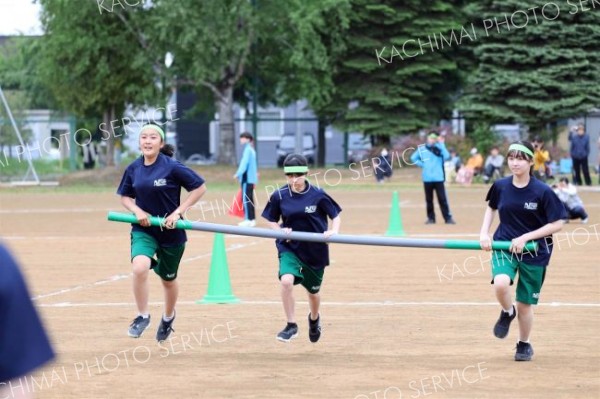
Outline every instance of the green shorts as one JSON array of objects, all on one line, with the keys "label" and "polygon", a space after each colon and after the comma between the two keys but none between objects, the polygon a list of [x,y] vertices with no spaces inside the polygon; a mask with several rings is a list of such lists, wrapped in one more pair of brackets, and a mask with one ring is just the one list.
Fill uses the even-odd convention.
[{"label": "green shorts", "polygon": [[[171,281],[176,279],[180,261],[183,255],[185,248],[185,244],[173,247],[161,247],[153,237],[145,233],[134,230],[131,234],[131,259],[140,255],[146,256],[151,259],[151,269],[165,281]],[[156,254],[156,260],[154,257]]]},{"label": "green shorts", "polygon": [[314,294],[319,293],[323,279],[324,269],[313,269],[302,262],[296,255],[291,252],[284,252],[279,255],[280,264],[279,265],[279,280],[283,274],[291,274],[295,276],[294,285],[301,284],[304,286],[309,293]]},{"label": "green shorts", "polygon": [[537,304],[546,273],[546,266],[529,265],[519,261],[517,255],[502,251],[494,251],[492,255],[492,277],[499,275],[509,275],[512,285],[518,270],[519,276],[516,292],[516,301],[528,304]]}]

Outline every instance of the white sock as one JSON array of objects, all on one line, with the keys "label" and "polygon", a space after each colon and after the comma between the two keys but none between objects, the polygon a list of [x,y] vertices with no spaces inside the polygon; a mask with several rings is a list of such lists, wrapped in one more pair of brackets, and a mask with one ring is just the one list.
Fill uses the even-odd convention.
[{"label": "white sock", "polygon": [[175,315],[175,313],[173,313],[173,315],[169,317],[168,317],[164,315],[162,316],[164,317],[162,317],[164,321],[168,322],[174,319]]},{"label": "white sock", "polygon": [[520,342],[526,343],[530,343],[529,340],[530,339],[526,340],[523,340],[519,339]]},{"label": "white sock", "polygon": [[138,316],[142,316],[142,318],[146,319],[150,317],[150,315],[148,314],[144,314],[138,313]]},{"label": "white sock", "polygon": [[512,316],[514,312],[514,308],[512,305],[509,310],[504,309],[502,310],[510,315],[508,316]]}]

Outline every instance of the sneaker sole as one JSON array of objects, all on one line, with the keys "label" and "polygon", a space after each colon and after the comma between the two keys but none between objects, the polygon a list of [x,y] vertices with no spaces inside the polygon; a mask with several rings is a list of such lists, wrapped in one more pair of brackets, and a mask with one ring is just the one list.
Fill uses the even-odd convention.
[{"label": "sneaker sole", "polygon": [[526,355],[516,354],[515,357],[515,361],[531,361],[532,359],[532,355]]},{"label": "sneaker sole", "polygon": [[130,334],[132,333],[128,331],[128,336],[133,338],[137,338],[141,337],[146,330],[150,327],[150,322],[147,327],[138,335]]},{"label": "sneaker sole", "polygon": [[297,333],[293,335],[288,339],[285,339],[278,336],[276,336],[276,339],[281,342],[290,342],[290,341],[298,336],[298,333]]}]

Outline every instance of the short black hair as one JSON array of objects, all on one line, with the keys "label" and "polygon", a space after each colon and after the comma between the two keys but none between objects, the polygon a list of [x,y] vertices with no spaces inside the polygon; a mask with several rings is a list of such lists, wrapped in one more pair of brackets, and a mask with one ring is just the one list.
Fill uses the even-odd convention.
[{"label": "short black hair", "polygon": [[287,166],[308,166],[308,163],[307,158],[300,154],[296,154],[292,153],[292,154],[287,155],[283,162],[284,167]]},{"label": "short black hair", "polygon": [[565,184],[569,184],[569,179],[567,177],[563,177],[558,181],[565,183]]},{"label": "short black hair", "polygon": [[242,132],[239,137],[248,139],[252,142],[254,141],[254,137],[251,133],[247,132]]}]

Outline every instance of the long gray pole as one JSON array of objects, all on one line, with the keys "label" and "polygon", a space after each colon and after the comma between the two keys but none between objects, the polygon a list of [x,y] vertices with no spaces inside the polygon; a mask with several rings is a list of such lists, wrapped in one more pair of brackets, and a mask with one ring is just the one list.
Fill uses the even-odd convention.
[{"label": "long gray pole", "polygon": [[[193,222],[185,220],[181,220],[176,223],[176,228],[247,236],[302,241],[347,244],[381,246],[430,248],[461,249],[480,249],[479,241],[472,240],[452,240],[416,239],[375,236],[366,236],[337,234],[327,238],[322,233],[292,232],[288,234],[282,231],[262,228],[255,228],[200,222]],[[108,212],[108,220],[129,223],[138,223],[135,215],[115,212]],[[496,250],[508,250],[511,243],[504,241],[497,241],[492,243],[492,248]],[[149,217],[152,226],[163,226],[164,219],[157,217]],[[536,243],[532,242],[525,247],[530,251],[535,251]]]}]

